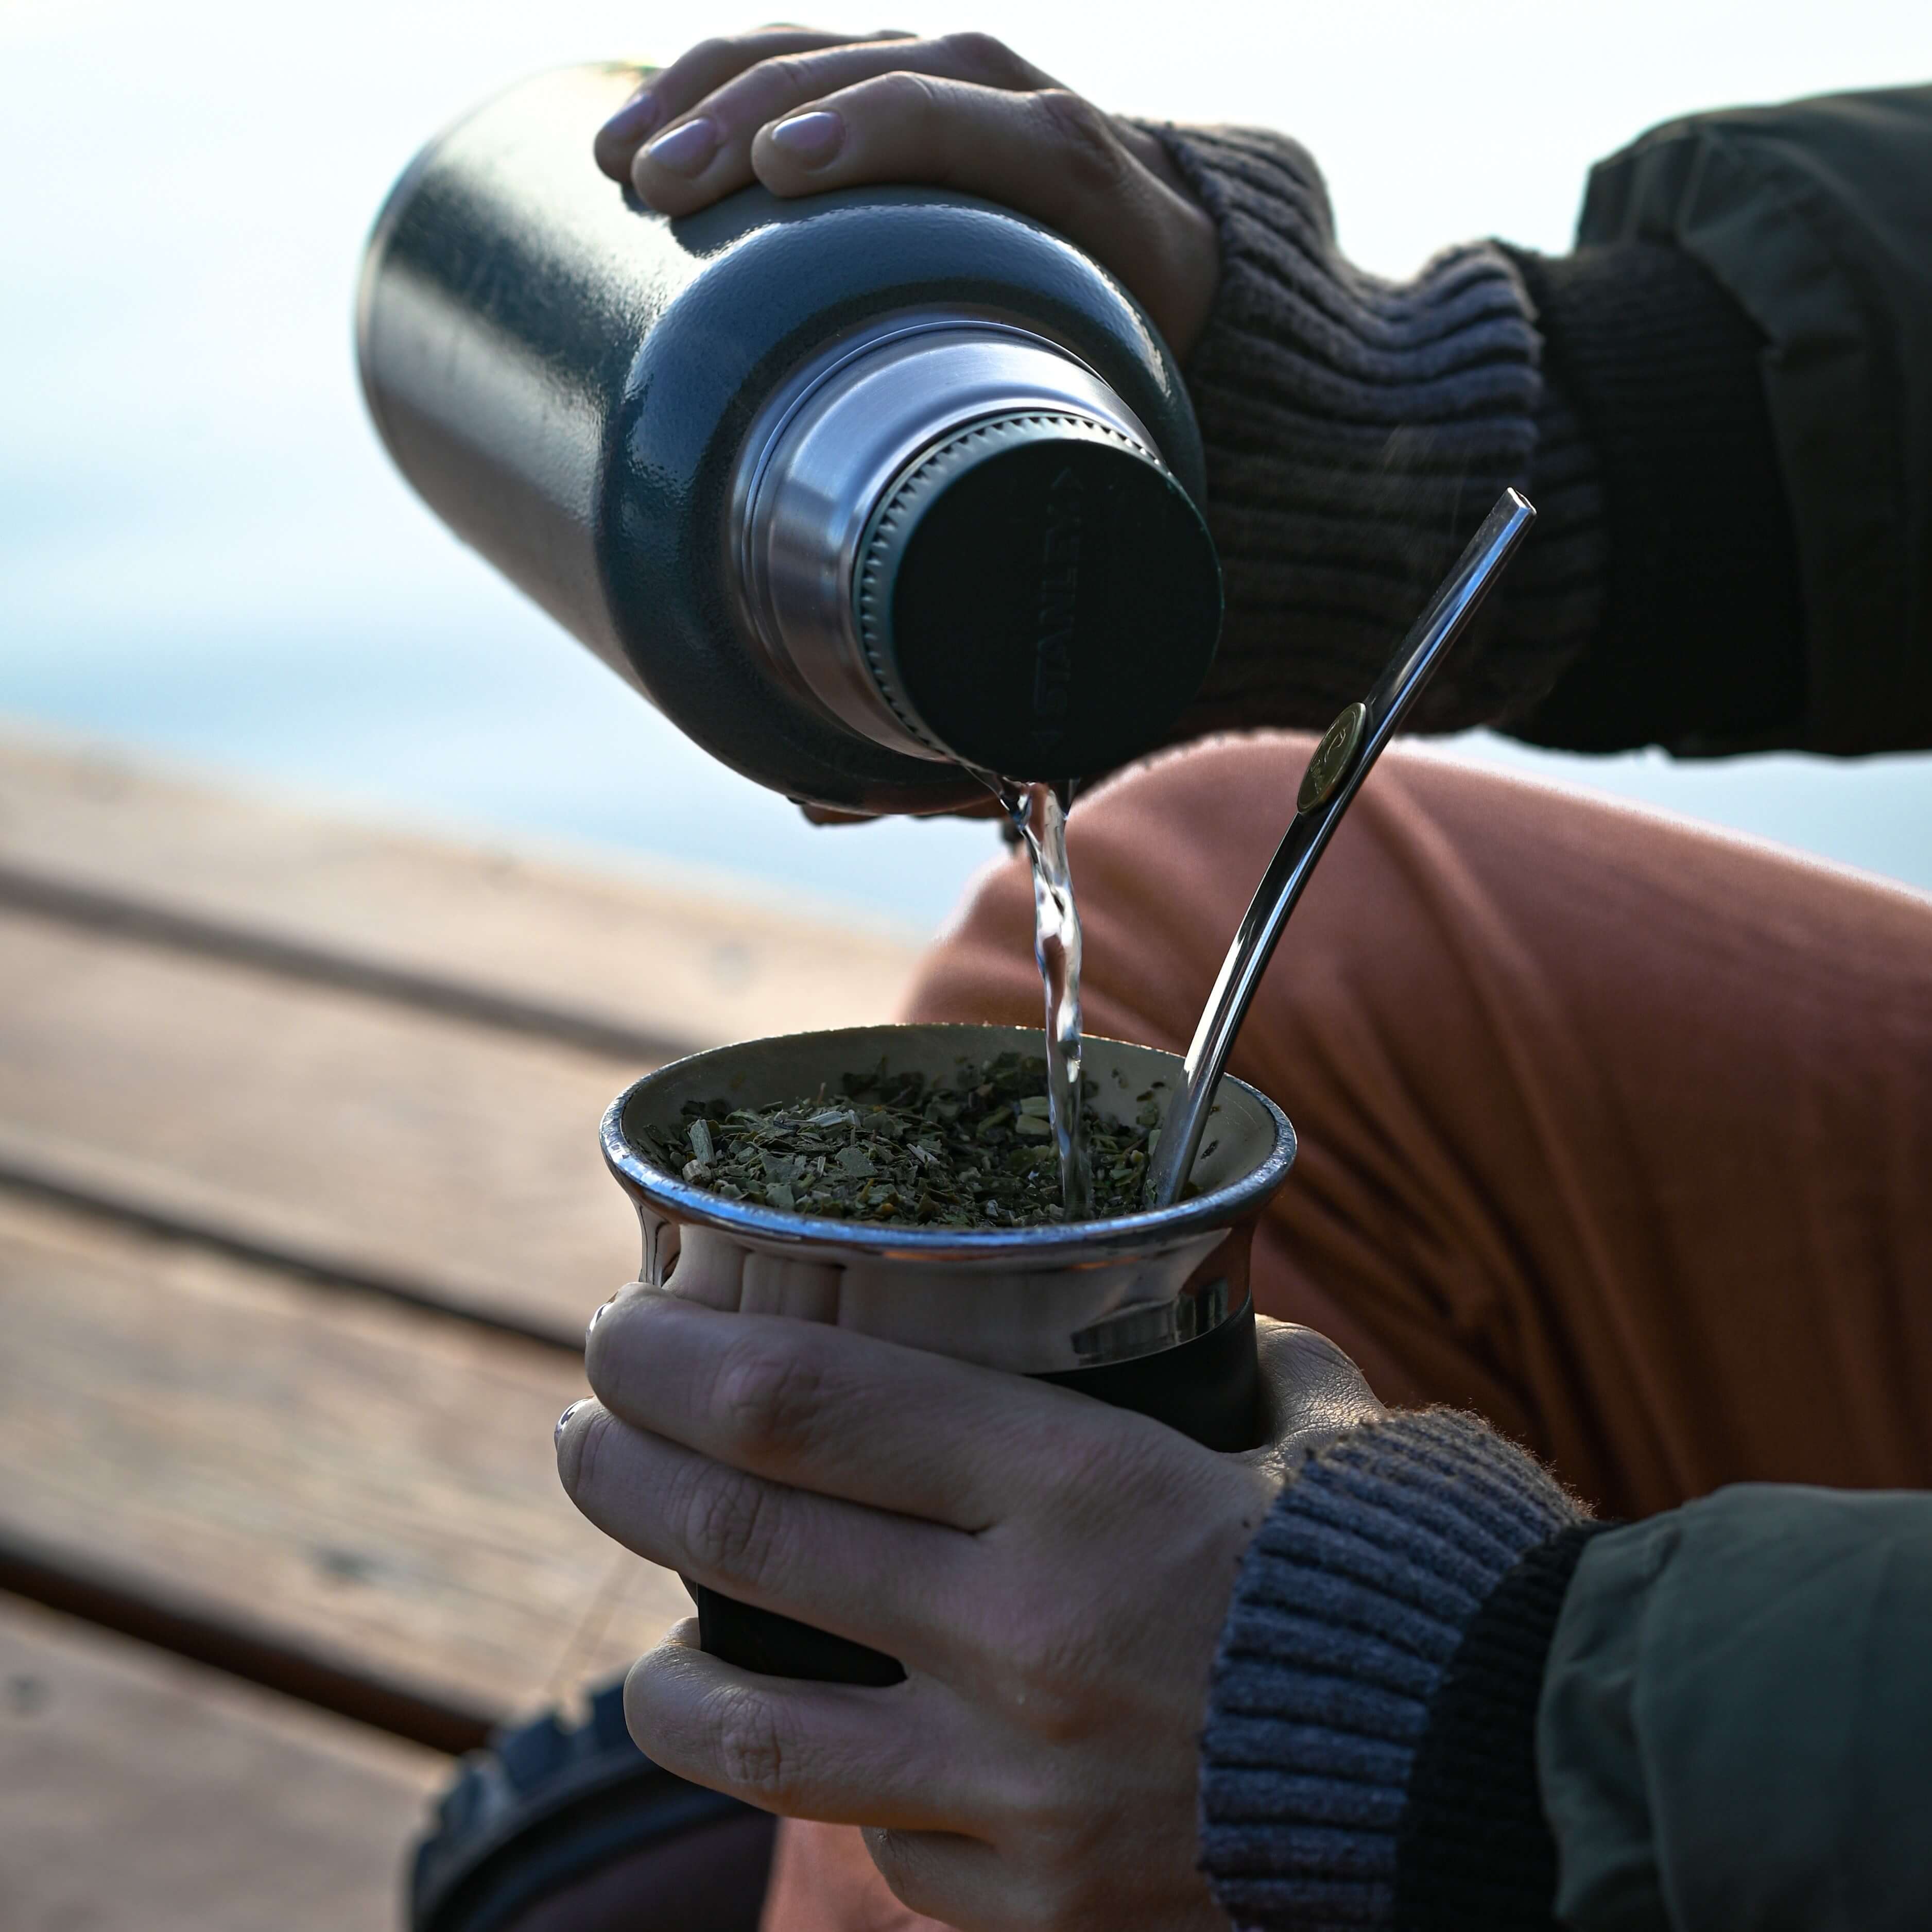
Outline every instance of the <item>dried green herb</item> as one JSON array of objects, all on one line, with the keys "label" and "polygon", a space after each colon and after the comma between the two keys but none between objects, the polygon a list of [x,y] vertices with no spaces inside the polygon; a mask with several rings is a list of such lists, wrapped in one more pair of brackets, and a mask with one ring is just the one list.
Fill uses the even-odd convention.
[{"label": "dried green herb", "polygon": [[[640,1129],[634,1140],[653,1165],[724,1196],[803,1214],[880,1224],[968,1227],[1030,1226],[1064,1220],[1043,1058],[1008,1052],[982,1062],[963,1058],[950,1078],[932,1082],[919,1072],[892,1073],[884,1062],[873,1072],[844,1076],[835,1098],[825,1092],[783,1106],[735,1110],[725,1100],[685,1103],[682,1135]],[[1141,1208],[1150,1138],[1160,1123],[1161,1099],[1152,1088],[1134,1097],[1134,1122],[1118,1125],[1090,1104],[1085,1111],[1096,1217],[1136,1212]],[[1089,1102],[1098,1096],[1099,1082],[1085,1082]]]}]

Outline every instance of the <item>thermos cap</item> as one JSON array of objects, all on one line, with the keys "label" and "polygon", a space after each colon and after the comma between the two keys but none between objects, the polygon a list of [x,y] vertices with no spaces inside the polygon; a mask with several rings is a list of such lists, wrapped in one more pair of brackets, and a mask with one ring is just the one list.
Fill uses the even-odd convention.
[{"label": "thermos cap", "polygon": [[994,418],[954,435],[908,471],[875,513],[861,554],[855,592],[860,643],[884,697],[911,729],[968,764],[1005,776],[1072,778],[1103,770],[1148,748],[1150,732],[1171,723],[1201,684],[1214,650],[1221,612],[1218,565],[1198,512],[1162,465],[1126,435],[1078,416],[1037,412]]},{"label": "thermos cap", "polygon": [[1199,512],[1165,465],[1144,428],[1100,378],[1057,345],[1011,326],[949,316],[908,321],[831,356],[794,382],[748,440],[736,499],[748,616],[776,668],[851,728],[891,749],[1024,778],[1081,777],[1110,768],[1156,744],[1199,686],[1214,654],[1222,611],[1218,561]]}]

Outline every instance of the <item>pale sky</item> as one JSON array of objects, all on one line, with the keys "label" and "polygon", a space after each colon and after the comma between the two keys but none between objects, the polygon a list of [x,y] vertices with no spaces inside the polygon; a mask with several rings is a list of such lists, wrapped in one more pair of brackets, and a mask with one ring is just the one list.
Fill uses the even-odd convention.
[{"label": "pale sky", "polygon": [[[787,808],[701,758],[443,532],[394,478],[363,420],[350,355],[349,308],[361,241],[388,185],[423,139],[476,99],[542,66],[621,52],[664,57],[748,16],[708,0],[671,9],[582,0],[334,0],[325,9],[106,0],[0,0],[0,710],[320,790],[467,823],[627,844],[865,901],[929,926],[986,845],[976,830],[896,826],[838,844],[794,825]],[[1106,106],[1171,118],[1257,121],[1289,129],[1328,172],[1345,246],[1370,268],[1401,273],[1439,246],[1485,232],[1552,250],[1565,245],[1588,164],[1661,117],[1706,106],[1932,76],[1932,5],[1887,0],[1676,0],[1244,6],[989,2],[970,10],[896,5],[888,23],[917,29],[982,27]],[[1692,772],[1641,760],[1580,768],[1582,776],[1932,884],[1932,767],[1908,760],[1852,775],[1808,760]],[[635,812],[612,805],[614,764],[640,786]]]}]

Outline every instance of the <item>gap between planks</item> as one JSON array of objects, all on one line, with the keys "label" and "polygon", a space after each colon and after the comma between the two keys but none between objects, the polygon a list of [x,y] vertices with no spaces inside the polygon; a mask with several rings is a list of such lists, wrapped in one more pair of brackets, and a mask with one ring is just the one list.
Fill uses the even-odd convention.
[{"label": "gap between planks", "polygon": [[497,1717],[481,1707],[434,1696],[373,1673],[350,1669],[268,1630],[250,1626],[234,1612],[218,1613],[146,1578],[136,1582],[68,1554],[58,1556],[0,1530],[0,1591],[107,1630],[411,1742],[453,1756],[484,1746]]},{"label": "gap between planks", "polygon": [[[0,902],[21,945],[34,924],[82,944],[26,946],[42,969],[22,982],[7,1061],[18,1107],[0,1131],[1,1223],[82,1211],[82,1247],[118,1246],[166,1275],[226,1274],[272,1302],[274,1281],[324,1288],[350,1330],[363,1297],[466,1328],[495,1348],[533,1344],[565,1374],[581,1348],[578,1309],[611,1285],[615,1193],[578,1148],[617,1080],[689,1048],[765,1032],[874,1021],[896,1010],[917,954],[912,941],[832,920],[748,907],[680,884],[596,874],[413,836],[178,779],[95,751],[0,741]],[[494,1669],[453,1684],[412,1668],[409,1632],[332,1630],[288,1586],[185,1594],[172,1576],[178,1558],[200,1583],[221,1577],[220,1550],[196,1552],[193,1521],[142,1531],[140,1498],[95,1497],[50,1541],[0,1497],[0,1578],[8,1588],[406,1738],[453,1750],[572,1676],[640,1646],[634,1602],[603,1633],[572,1610],[608,1587],[609,1552],[560,1566],[577,1580],[554,1604],[548,1673]],[[395,1240],[370,1195],[386,1170],[446,1204],[469,1175],[441,1155],[444,1126],[360,1147],[368,1124],[454,1064],[464,1070],[449,1097],[475,1118],[477,1094],[503,1101],[512,1172],[472,1177],[476,1225],[418,1210],[424,1240]],[[276,1089],[238,1075],[239,1064],[305,1041],[308,1064],[358,1081],[358,1130],[292,1190],[237,1154],[278,1122]],[[38,1481],[44,1443],[15,1443],[10,1488]],[[156,1440],[122,1473],[182,1467]],[[482,1612],[524,1629],[532,1610],[496,1601]],[[58,1097],[64,1075],[87,1096],[77,1117]],[[224,1131],[184,1136],[181,1122],[196,1113]],[[403,1349],[447,1352],[419,1327]],[[541,1654],[526,1630],[503,1654]],[[72,1402],[97,1392],[83,1363]],[[658,1587],[654,1615],[685,1606]],[[256,1499],[265,1523],[284,1499]]]},{"label": "gap between planks", "polygon": [[246,1199],[123,1154],[107,1157],[45,1132],[22,1132],[0,1120],[0,1187],[62,1203],[135,1231],[184,1241],[326,1290],[368,1294],[581,1358],[584,1342],[580,1329],[481,1302],[447,1282],[370,1267],[333,1249],[325,1235],[311,1242],[292,1238],[286,1221]]},{"label": "gap between planks", "polygon": [[591,1309],[637,1270],[636,1219],[604,1169],[596,1126],[611,1096],[643,1070],[629,1063],[262,974],[239,965],[161,951],[0,911],[0,1160],[22,1183],[147,1226],[204,1238],[235,1252],[552,1340],[580,1334]]},{"label": "gap between planks", "polygon": [[656,1062],[680,1058],[708,1043],[700,1038],[638,1029],[436,974],[417,971],[24,869],[0,861],[0,907],[116,938],[232,964],[501,1030],[549,1039],[598,1054],[638,1058]]}]

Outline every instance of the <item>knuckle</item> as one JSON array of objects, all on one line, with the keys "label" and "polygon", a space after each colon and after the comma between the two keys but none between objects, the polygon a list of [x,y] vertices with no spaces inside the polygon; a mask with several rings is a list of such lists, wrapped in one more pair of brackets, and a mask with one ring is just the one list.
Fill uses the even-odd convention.
[{"label": "knuckle", "polygon": [[783,1798],[791,1774],[792,1756],[772,1707],[758,1694],[735,1691],[725,1696],[716,1714],[716,1746],[720,1769],[734,1790],[766,1804],[775,1804]]},{"label": "knuckle", "polygon": [[1090,1662],[1091,1634],[1069,1627],[1058,1607],[1030,1600],[1020,1604],[1004,1620],[1006,1631],[999,1649],[1005,1679],[1002,1692],[1030,1735],[1050,1745],[1074,1742],[1091,1728],[1093,1719],[1086,1680]]},{"label": "knuckle", "polygon": [[1092,1808],[1090,1787],[1083,1794],[1084,1778],[1079,1761],[1068,1754],[1036,1749],[1024,1754],[1011,1752],[986,1783],[980,1798],[988,1834],[994,1842],[1010,1844],[1025,1860],[1030,1873],[1046,1868],[1065,1834],[1069,1814]]},{"label": "knuckle", "polygon": [[1052,137],[1072,170],[1077,186],[1103,190],[1118,185],[1125,176],[1130,160],[1107,116],[1085,98],[1063,89],[1048,89],[1037,96],[1040,110],[1046,118]]},{"label": "knuckle", "polygon": [[715,1392],[716,1408],[734,1444],[742,1451],[770,1456],[796,1450],[812,1439],[826,1403],[825,1378],[806,1351],[794,1344],[777,1348],[754,1337],[734,1345],[721,1368]]},{"label": "knuckle", "polygon": [[790,101],[817,92],[818,86],[818,73],[812,60],[806,56],[794,53],[773,56],[759,62],[747,78],[754,84],[760,105]]},{"label": "knuckle", "polygon": [[739,1580],[755,1579],[764,1573],[772,1561],[769,1487],[758,1478],[716,1465],[704,1466],[689,1481],[682,1510],[682,1540],[694,1562],[702,1570]]},{"label": "knuckle", "polygon": [[952,58],[968,77],[983,84],[1008,89],[1024,87],[1032,76],[1028,64],[996,37],[982,31],[963,31],[946,35],[944,43]]},{"label": "knuckle", "polygon": [[919,125],[938,113],[943,107],[940,91],[928,76],[906,69],[898,69],[860,83],[854,91],[865,96],[869,105],[878,108],[886,118]]}]

